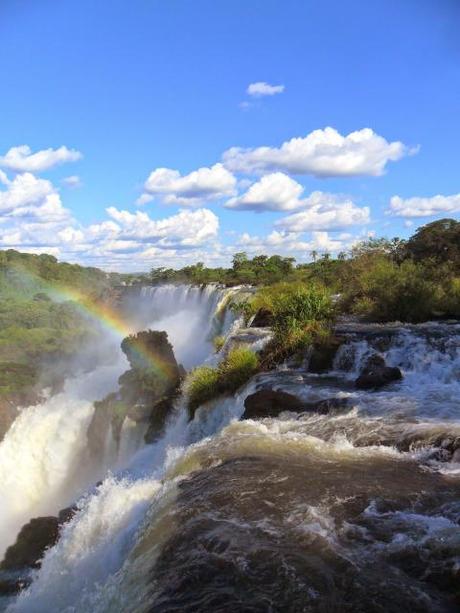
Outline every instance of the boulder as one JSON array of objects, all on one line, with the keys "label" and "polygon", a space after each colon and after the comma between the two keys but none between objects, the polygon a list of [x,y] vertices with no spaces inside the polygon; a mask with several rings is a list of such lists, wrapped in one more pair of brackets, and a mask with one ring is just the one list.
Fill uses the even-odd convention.
[{"label": "boulder", "polygon": [[267,417],[275,417],[284,411],[289,411],[298,412],[302,411],[305,405],[299,398],[289,393],[281,391],[269,389],[262,389],[246,397],[244,405],[245,409],[242,419],[251,419]]},{"label": "boulder", "polygon": [[57,517],[53,516],[30,519],[32,520],[23,526],[18,535],[15,543],[6,550],[5,556],[0,565],[1,570],[14,570],[26,567],[36,568],[40,565],[40,561],[43,556],[46,549],[55,544],[58,538],[59,530],[59,522]]},{"label": "boulder", "polygon": [[366,363],[359,376],[355,381],[355,386],[359,389],[374,389],[379,388],[385,385],[402,379],[402,374],[399,368],[395,367],[388,367],[385,362],[384,358],[378,355],[374,355],[369,358]]},{"label": "boulder", "polygon": [[[75,506],[65,508],[59,512],[58,516],[50,516],[34,518],[22,527],[17,537],[16,542],[7,549],[3,560],[0,564],[0,570],[18,570],[26,568],[38,568],[45,552],[48,548],[53,546],[58,541],[60,526],[70,520],[73,516],[76,510]],[[21,580],[17,580],[14,585],[21,589]],[[4,589],[8,588],[5,584]]]},{"label": "boulder", "polygon": [[342,412],[349,409],[349,400],[346,398],[332,398],[306,403],[294,395],[283,391],[268,389],[262,389],[247,397],[244,403],[245,409],[242,419],[254,419],[268,417],[277,417],[282,411],[288,411],[298,413],[311,413],[328,414]]},{"label": "boulder", "polygon": [[308,368],[309,372],[319,374],[332,370],[335,357],[339,348],[346,341],[343,338],[335,336],[322,343],[314,344],[309,360]]}]

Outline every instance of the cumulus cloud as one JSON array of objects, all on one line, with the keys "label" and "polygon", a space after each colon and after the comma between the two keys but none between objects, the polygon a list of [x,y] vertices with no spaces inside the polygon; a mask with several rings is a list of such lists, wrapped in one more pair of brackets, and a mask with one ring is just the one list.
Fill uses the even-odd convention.
[{"label": "cumulus cloud", "polygon": [[189,205],[198,205],[202,202],[221,198],[233,194],[236,186],[236,178],[220,162],[211,167],[203,167],[186,175],[181,175],[179,171],[166,168],[158,168],[151,173],[144,185],[145,193],[138,199],[137,204],[144,204],[155,196],[159,196],[166,204]]},{"label": "cumulus cloud", "polygon": [[0,166],[15,172],[39,172],[47,170],[54,166],[69,162],[80,160],[82,155],[79,151],[62,146],[57,149],[50,148],[33,153],[31,149],[27,144],[10,148],[6,154],[0,157]]},{"label": "cumulus cloud", "polygon": [[272,85],[268,83],[262,81],[260,82],[255,82],[250,84],[247,89],[247,94],[254,97],[272,96],[278,94],[283,93],[285,89],[285,85]]},{"label": "cumulus cloud", "polygon": [[390,201],[390,212],[398,216],[409,217],[419,217],[430,216],[438,214],[460,212],[460,194],[450,195],[451,196],[438,195],[431,197],[413,197],[405,199],[398,196],[393,196]]},{"label": "cumulus cloud", "polygon": [[331,237],[328,232],[316,231],[311,233],[308,240],[302,239],[302,233],[279,231],[275,230],[265,237],[253,236],[246,232],[240,236],[237,244],[242,249],[252,254],[258,254],[262,253],[266,254],[293,255],[298,259],[309,259],[311,251],[315,250],[321,253],[325,252],[334,253],[347,249],[350,246],[351,236],[346,237],[340,236],[336,238]]},{"label": "cumulus cloud", "polygon": [[335,195],[316,191],[303,201],[307,206],[306,210],[301,211],[285,217],[275,222],[276,226],[286,231],[291,232],[323,231],[330,230],[340,230],[351,226],[365,224],[370,221],[370,211],[369,207],[359,207],[350,200],[341,198]]},{"label": "cumulus cloud", "polygon": [[109,207],[106,212],[120,227],[119,238],[126,239],[133,239],[143,242],[151,241],[160,247],[192,247],[204,244],[217,236],[219,225],[219,218],[209,209],[198,209],[193,211],[183,210],[177,214],[160,220],[152,220],[147,213],[138,211],[134,213],[124,210],[119,210],[114,207]]},{"label": "cumulus cloud", "polygon": [[294,138],[283,143],[279,148],[265,146],[246,149],[234,147],[223,153],[223,163],[231,172],[262,173],[278,170],[295,174],[312,175],[318,177],[341,177],[367,175],[372,176],[383,175],[388,161],[397,161],[405,155],[416,152],[398,141],[390,142],[367,127],[344,136],[330,126],[322,130],[316,130],[304,137]]},{"label": "cumulus cloud", "polygon": [[0,191],[0,217],[25,218],[44,223],[62,221],[70,218],[71,214],[63,206],[58,192],[50,181],[38,178],[29,172],[16,175],[11,182],[4,174],[1,182],[7,186],[5,190]]},{"label": "cumulus cloud", "polygon": [[259,181],[251,185],[245,194],[231,199],[225,203],[225,207],[233,209],[261,211],[287,211],[299,208],[302,204],[300,197],[303,191],[304,187],[285,174],[280,172],[276,172],[262,177]]}]

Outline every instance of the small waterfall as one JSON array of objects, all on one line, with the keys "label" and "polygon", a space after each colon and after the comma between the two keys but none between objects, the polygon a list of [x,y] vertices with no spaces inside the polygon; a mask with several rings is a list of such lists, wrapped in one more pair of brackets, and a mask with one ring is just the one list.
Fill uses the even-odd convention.
[{"label": "small waterfall", "polygon": [[142,312],[142,327],[166,330],[173,347],[177,360],[183,364],[185,368],[189,369],[203,362],[213,352],[212,341],[217,334],[224,334],[228,331],[234,320],[234,315],[226,306],[233,295],[241,291],[241,287],[227,288],[214,284],[203,286],[179,285],[166,284],[157,286],[142,288],[140,296],[141,300],[139,307]]}]

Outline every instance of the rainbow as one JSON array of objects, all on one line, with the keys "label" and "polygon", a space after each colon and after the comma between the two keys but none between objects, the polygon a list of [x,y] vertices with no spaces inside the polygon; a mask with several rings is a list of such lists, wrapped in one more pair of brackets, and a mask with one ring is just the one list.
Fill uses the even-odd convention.
[{"label": "rainbow", "polygon": [[[121,341],[126,337],[136,332],[115,310],[107,305],[76,289],[65,285],[51,283],[36,275],[28,271],[21,268],[20,274],[24,278],[36,284],[40,287],[56,302],[72,302],[76,308],[82,315],[98,322],[105,329]],[[157,375],[163,378],[169,378],[171,373],[170,366],[160,359],[159,356],[150,351],[139,342],[134,348],[140,357],[149,364],[149,367],[153,369]]]}]

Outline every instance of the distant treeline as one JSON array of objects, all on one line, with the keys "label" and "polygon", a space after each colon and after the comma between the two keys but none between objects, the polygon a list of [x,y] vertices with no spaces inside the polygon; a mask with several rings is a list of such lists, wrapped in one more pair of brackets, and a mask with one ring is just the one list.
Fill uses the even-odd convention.
[{"label": "distant treeline", "polygon": [[334,257],[327,253],[310,252],[311,262],[299,264],[291,257],[259,255],[251,258],[244,252],[235,253],[231,268],[208,268],[201,262],[176,270],[164,268],[153,268],[150,274],[138,279],[152,283],[179,282],[201,284],[215,282],[230,286],[242,284],[265,286],[282,282],[315,284],[327,288],[330,292],[341,295],[340,306],[343,311],[361,315],[366,318],[379,321],[397,320],[406,321],[422,321],[435,317],[460,318],[460,223],[452,219],[442,219],[421,227],[407,240],[396,238],[372,238],[356,244],[349,253],[343,252]]}]

